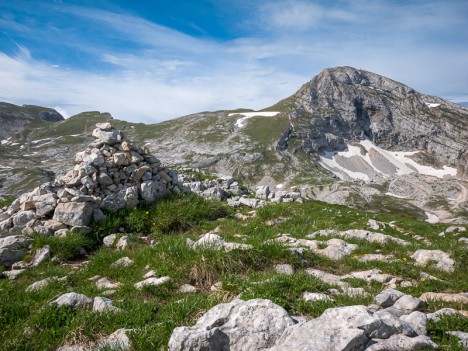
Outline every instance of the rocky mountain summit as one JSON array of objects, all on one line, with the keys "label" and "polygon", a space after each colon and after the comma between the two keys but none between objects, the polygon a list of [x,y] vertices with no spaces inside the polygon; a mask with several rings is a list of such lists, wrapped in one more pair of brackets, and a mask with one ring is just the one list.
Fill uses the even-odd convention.
[{"label": "rocky mountain summit", "polygon": [[436,159],[434,162],[444,165],[456,166],[459,178],[466,179],[468,159],[467,143],[468,137],[468,109],[460,105],[432,96],[421,94],[403,84],[373,73],[349,67],[338,67],[325,70],[315,77],[291,97],[280,103],[287,104],[293,135],[299,139],[302,147],[310,152],[319,153],[326,151],[343,151],[350,142],[369,140],[385,150],[398,151],[417,151],[427,153]]}]

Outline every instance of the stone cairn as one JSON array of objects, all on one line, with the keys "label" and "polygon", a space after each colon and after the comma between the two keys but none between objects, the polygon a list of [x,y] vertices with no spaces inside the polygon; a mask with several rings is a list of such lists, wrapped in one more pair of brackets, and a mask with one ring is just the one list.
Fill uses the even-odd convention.
[{"label": "stone cairn", "polygon": [[26,251],[19,249],[31,240],[26,236],[35,232],[44,236],[66,236],[71,230],[90,231],[91,220],[102,221],[105,217],[101,209],[115,210],[135,207],[141,203],[150,203],[170,194],[180,192],[177,173],[162,167],[160,161],[149,151],[147,146],[137,147],[125,138],[122,132],[112,127],[110,123],[97,123],[92,135],[98,139],[88,145],[86,150],[76,154],[74,168],[54,181],[43,184],[29,193],[25,193],[0,213],[0,264],[8,266],[21,259]]}]

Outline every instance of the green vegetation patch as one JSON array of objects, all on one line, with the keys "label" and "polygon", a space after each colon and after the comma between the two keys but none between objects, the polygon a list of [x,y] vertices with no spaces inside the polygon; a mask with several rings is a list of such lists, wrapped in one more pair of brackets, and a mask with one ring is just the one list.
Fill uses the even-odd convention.
[{"label": "green vegetation patch", "polygon": [[[239,296],[243,299],[260,298],[270,299],[284,308],[292,315],[301,315],[310,318],[318,316],[327,308],[346,305],[369,304],[374,296],[386,287],[377,281],[370,284],[355,278],[345,280],[353,287],[363,287],[371,297],[351,297],[344,295],[333,295],[334,301],[306,302],[302,297],[305,292],[329,294],[329,289],[337,287],[320,281],[308,274],[306,269],[313,268],[340,275],[359,270],[377,269],[417,283],[399,290],[417,297],[424,292],[466,292],[468,278],[466,249],[458,243],[458,236],[447,235],[444,239],[437,235],[449,225],[433,224],[391,214],[376,214],[316,201],[270,205],[253,210],[248,208],[232,209],[221,202],[208,200],[192,195],[182,195],[165,199],[152,206],[108,213],[106,221],[95,224],[90,234],[75,233],[63,238],[35,236],[34,249],[49,244],[54,259],[26,271],[13,280],[0,279],[0,339],[4,350],[56,350],[58,346],[66,344],[88,345],[120,328],[133,329],[129,334],[134,350],[165,350],[174,327],[192,324],[211,307]],[[273,239],[286,232],[295,239],[306,239],[307,235],[321,229],[366,229],[369,218],[386,223],[393,222],[379,231],[408,241],[408,247],[392,243],[380,244],[354,239],[345,240],[358,245],[358,250],[336,262],[308,250],[299,255]],[[108,296],[121,311],[115,314],[48,305],[55,297],[74,290],[91,298],[104,295],[92,278],[98,275],[107,278],[118,286]],[[466,319],[451,316],[429,324],[429,333],[442,350],[461,350],[455,338],[444,332],[450,330],[467,330]],[[456,263],[455,272],[444,273],[431,266],[417,267],[409,256],[418,248],[437,249],[449,253]],[[248,249],[218,250],[208,247],[192,249],[187,240],[195,241],[207,232],[215,232],[228,242],[250,245]],[[150,270],[154,270],[157,276],[170,276],[170,280],[162,285],[138,290],[134,286]],[[123,250],[100,246],[103,237],[113,233],[130,237],[130,245]],[[378,262],[360,262],[360,257],[377,252],[394,255],[394,261]],[[467,305],[429,301],[426,313],[445,307],[467,309]],[[41,290],[25,292],[27,286],[48,277],[59,277]],[[276,264],[291,264],[296,274],[289,276],[276,273]],[[134,263],[128,267],[111,265],[123,257],[129,257]],[[198,290],[194,293],[181,293],[178,287],[189,283]],[[420,271],[439,277],[444,281],[421,280]],[[323,244],[336,235],[315,237]],[[426,237],[430,244],[418,240],[416,236]]]}]

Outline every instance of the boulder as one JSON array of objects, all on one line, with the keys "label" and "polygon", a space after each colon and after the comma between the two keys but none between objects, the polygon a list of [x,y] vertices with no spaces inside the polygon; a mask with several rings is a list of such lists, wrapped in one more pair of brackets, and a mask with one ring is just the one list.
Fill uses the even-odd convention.
[{"label": "boulder", "polygon": [[71,293],[66,293],[60,296],[56,299],[51,302],[50,304],[55,304],[60,307],[61,306],[66,305],[70,306],[84,309],[88,309],[92,308],[93,304],[93,299],[90,298],[82,294],[80,294],[73,292],[69,292]]},{"label": "boulder", "polygon": [[92,215],[93,211],[93,207],[91,203],[87,202],[82,202],[76,203],[70,202],[68,203],[59,203],[56,208],[54,214],[53,219],[57,221],[61,222],[70,226],[88,226],[91,222]]},{"label": "boulder", "polygon": [[392,306],[398,299],[405,295],[405,294],[397,290],[393,289],[386,289],[380,293],[374,298],[374,302],[381,307],[384,308]]},{"label": "boulder", "polygon": [[193,327],[181,327],[175,328],[169,341],[168,351],[205,350],[256,351],[273,346],[287,328],[295,323],[284,309],[268,300],[259,299],[244,301],[237,299],[229,303],[225,303],[215,306],[202,316]]}]

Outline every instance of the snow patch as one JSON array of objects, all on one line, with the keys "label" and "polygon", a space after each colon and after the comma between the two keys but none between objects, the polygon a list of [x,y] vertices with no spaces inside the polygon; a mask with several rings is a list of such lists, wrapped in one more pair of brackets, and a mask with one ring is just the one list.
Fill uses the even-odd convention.
[{"label": "snow patch", "polygon": [[277,183],[276,188],[280,189],[283,188],[283,184],[278,184]]},{"label": "snow patch", "polygon": [[227,116],[232,116],[239,115],[244,117],[238,119],[236,122],[236,126],[239,128],[243,128],[246,124],[246,120],[253,117],[271,117],[275,116],[281,112],[247,112],[245,113],[231,113]]},{"label": "snow patch", "polygon": [[434,108],[439,106],[441,105],[437,103],[433,103],[423,102],[425,103],[427,107],[432,108]]},{"label": "snow patch", "polygon": [[1,145],[5,145],[9,143],[9,141],[5,139],[6,140],[2,140],[0,143]]},{"label": "snow patch", "polygon": [[393,152],[385,150],[375,145],[369,140],[363,140],[359,142],[367,151],[365,155],[362,155],[360,146],[348,145],[348,150],[339,152],[326,152],[320,158],[320,162],[323,167],[331,171],[337,176],[343,180],[344,174],[352,179],[359,180],[370,181],[369,175],[364,172],[351,171],[337,162],[337,156],[345,158],[358,157],[367,164],[372,171],[381,175],[386,178],[392,175],[383,172],[375,167],[369,155],[370,149],[379,154],[387,160],[390,164],[396,168],[396,175],[405,175],[415,173],[415,169],[420,174],[443,178],[447,176],[456,176],[457,172],[456,168],[445,166],[441,169],[435,169],[434,167],[421,165],[409,157],[420,151],[404,152]]}]

